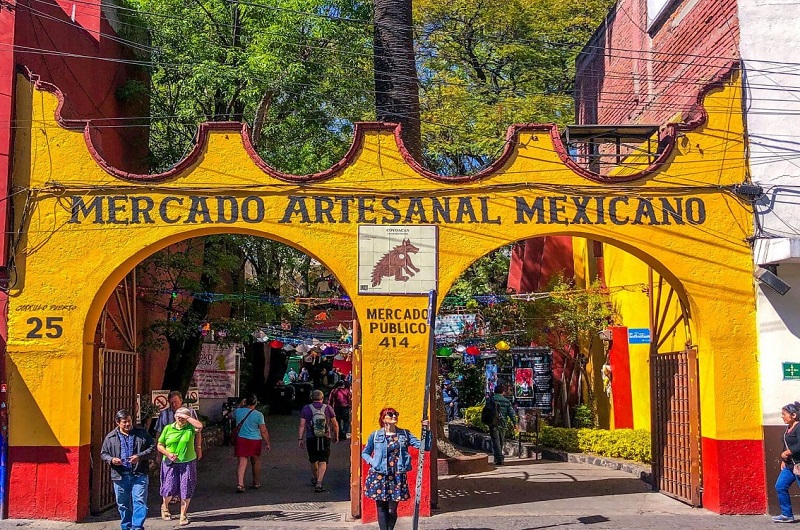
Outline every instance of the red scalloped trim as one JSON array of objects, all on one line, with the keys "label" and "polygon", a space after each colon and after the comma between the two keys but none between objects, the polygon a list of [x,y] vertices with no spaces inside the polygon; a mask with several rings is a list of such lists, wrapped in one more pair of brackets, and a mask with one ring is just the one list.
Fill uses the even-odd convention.
[{"label": "red scalloped trim", "polygon": [[515,124],[507,129],[505,146],[501,155],[483,170],[474,175],[446,176],[439,175],[425,168],[409,154],[401,137],[401,125],[382,122],[361,122],[355,124],[353,143],[342,159],[327,170],[307,175],[293,175],[279,171],[269,165],[259,156],[251,142],[248,124],[238,122],[205,122],[200,124],[196,143],[187,156],[167,171],[156,174],[141,174],[126,172],[108,164],[95,147],[92,136],[92,120],[65,119],[61,116],[65,101],[63,93],[53,84],[42,81],[40,77],[24,67],[23,72],[34,85],[36,89],[53,93],[59,99],[54,119],[65,129],[83,129],[86,143],[90,154],[100,167],[108,173],[123,180],[142,182],[162,181],[176,176],[195,163],[204,149],[211,131],[222,131],[237,132],[241,135],[243,146],[248,155],[263,172],[277,179],[295,183],[306,183],[324,180],[332,177],[354,161],[363,144],[366,131],[393,131],[396,144],[406,164],[420,175],[435,181],[449,183],[471,183],[491,177],[516,153],[519,132],[536,131],[549,132],[555,150],[564,165],[578,175],[590,181],[601,183],[624,183],[644,178],[656,172],[666,161],[672,153],[678,133],[695,129],[707,121],[708,115],[703,105],[703,99],[712,90],[723,86],[739,68],[739,62],[735,61],[719,70],[712,81],[701,90],[694,105],[683,122],[666,124],[659,142],[665,144],[661,153],[646,169],[630,175],[619,177],[604,176],[579,166],[569,155],[555,124]]}]

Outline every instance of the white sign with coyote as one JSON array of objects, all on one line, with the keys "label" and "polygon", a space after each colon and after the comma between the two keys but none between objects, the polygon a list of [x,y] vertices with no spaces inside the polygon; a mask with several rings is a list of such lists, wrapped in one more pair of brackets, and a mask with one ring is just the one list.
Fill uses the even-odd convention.
[{"label": "white sign with coyote", "polygon": [[436,289],[437,275],[437,227],[424,225],[402,226],[370,225],[360,225],[359,230],[359,294],[426,294],[432,289]]}]

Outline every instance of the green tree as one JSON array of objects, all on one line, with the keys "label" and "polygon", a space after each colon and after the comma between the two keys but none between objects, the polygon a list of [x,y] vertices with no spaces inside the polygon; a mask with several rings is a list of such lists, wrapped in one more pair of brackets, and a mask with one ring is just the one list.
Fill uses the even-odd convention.
[{"label": "green tree", "polygon": [[512,0],[508,2],[493,2],[489,0],[416,0],[415,7],[419,30],[419,69],[421,76],[422,135],[427,165],[445,174],[462,174],[476,171],[498,156],[503,149],[506,128],[511,124],[535,122],[565,124],[573,118],[573,97],[574,59],[612,5],[613,0],[589,0],[582,2],[564,2],[557,0]]},{"label": "green tree", "polygon": [[151,135],[152,165],[154,170],[163,170],[183,158],[193,142],[198,123],[205,121],[246,121],[251,125],[252,139],[262,157],[278,169],[297,174],[312,173],[329,167],[341,158],[351,144],[353,121],[375,119],[370,77],[372,65],[370,25],[365,23],[342,22],[346,19],[369,21],[370,5],[354,1],[281,0],[269,3],[258,0],[247,2],[219,0],[130,0],[149,29],[152,57],[150,97],[152,117]]},{"label": "green tree", "polygon": [[459,299],[466,299],[476,295],[491,293],[501,293],[506,292],[511,254],[511,246],[505,246],[481,257],[469,266],[456,281],[449,291],[447,296]]}]

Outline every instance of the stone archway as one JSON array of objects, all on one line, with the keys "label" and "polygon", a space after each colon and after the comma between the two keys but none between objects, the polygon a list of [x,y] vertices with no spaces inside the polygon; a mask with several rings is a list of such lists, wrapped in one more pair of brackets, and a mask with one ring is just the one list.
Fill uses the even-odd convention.
[{"label": "stone archway", "polygon": [[[277,173],[259,159],[250,145],[245,125],[228,123],[203,124],[195,150],[171,171],[158,175],[130,175],[109,166],[98,156],[89,125],[59,122],[61,126],[19,128],[15,139],[14,184],[28,190],[27,200],[15,200],[15,219],[21,220],[15,286],[11,291],[8,350],[11,461],[10,516],[78,520],[87,513],[92,353],[90,323],[95,322],[109,289],[147,252],[193,235],[235,231],[288,242],[326,264],[350,294],[362,326],[363,372],[362,432],[368,433],[379,410],[388,403],[404,412],[404,425],[414,428],[421,418],[422,390],[427,336],[425,291],[433,287],[444,293],[473,260],[508,242],[548,234],[578,235],[611,242],[657,267],[668,280],[685,288],[700,358],[705,507],[723,513],[758,513],[766,509],[762,466],[752,455],[763,453],[759,413],[752,262],[746,239],[752,231],[751,213],[732,192],[732,186],[746,179],[738,74],[734,71],[725,82],[708,91],[704,103],[715,110],[691,125],[668,125],[662,133],[663,151],[654,163],[624,177],[604,178],[577,167],[567,154],[554,127],[533,125],[511,128],[507,151],[481,175],[446,179],[428,173],[407,156],[396,129],[384,124],[360,124],[351,151],[339,164],[320,174],[298,177]],[[61,96],[57,88],[18,79],[17,123],[46,123],[59,116]],[[422,513],[429,512],[430,491],[426,489]],[[739,455],[737,469],[721,464]]]}]

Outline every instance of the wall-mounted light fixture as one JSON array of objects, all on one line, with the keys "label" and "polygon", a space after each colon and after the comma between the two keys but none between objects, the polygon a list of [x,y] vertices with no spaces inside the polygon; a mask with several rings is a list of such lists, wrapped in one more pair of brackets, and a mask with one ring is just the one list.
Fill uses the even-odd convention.
[{"label": "wall-mounted light fixture", "polygon": [[791,289],[790,285],[778,277],[777,272],[777,265],[765,265],[763,266],[759,266],[754,273],[754,276],[760,284],[765,285],[779,294],[784,295]]}]

